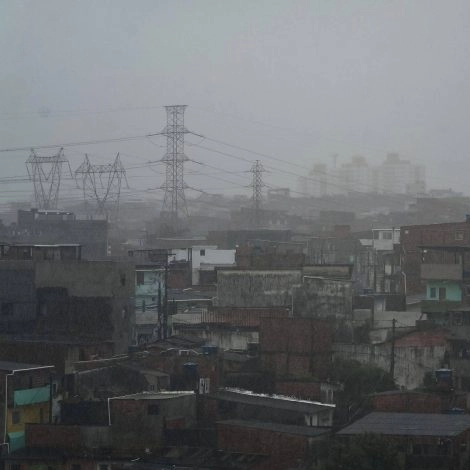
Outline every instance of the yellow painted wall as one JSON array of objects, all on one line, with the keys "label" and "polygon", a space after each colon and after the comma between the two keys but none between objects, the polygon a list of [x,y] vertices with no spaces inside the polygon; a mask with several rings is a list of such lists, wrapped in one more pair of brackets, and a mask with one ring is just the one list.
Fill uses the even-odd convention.
[{"label": "yellow painted wall", "polygon": [[[40,410],[43,409],[43,416],[44,422],[48,422],[49,418],[49,403],[45,402],[32,405],[23,406],[19,406],[15,408],[9,408],[8,411],[7,432],[21,432],[25,430],[25,423],[40,423]],[[20,420],[18,424],[13,424],[13,412],[20,412]]]}]

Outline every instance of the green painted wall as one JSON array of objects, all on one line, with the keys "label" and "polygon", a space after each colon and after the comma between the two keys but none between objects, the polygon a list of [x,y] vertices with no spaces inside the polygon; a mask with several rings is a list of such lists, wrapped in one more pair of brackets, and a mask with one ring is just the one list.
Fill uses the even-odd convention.
[{"label": "green painted wall", "polygon": [[[446,298],[445,300],[462,302],[462,291],[459,283],[454,282],[450,281],[428,281],[427,286],[427,300],[439,300],[439,288],[446,288]],[[435,288],[436,292],[436,296],[431,298],[431,288]]]}]

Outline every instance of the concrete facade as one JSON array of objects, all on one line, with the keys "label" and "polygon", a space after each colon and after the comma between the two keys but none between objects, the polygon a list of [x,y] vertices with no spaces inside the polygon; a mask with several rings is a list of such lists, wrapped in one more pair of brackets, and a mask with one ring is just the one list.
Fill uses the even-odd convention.
[{"label": "concrete facade", "polygon": [[[446,354],[450,349],[448,338],[449,334],[446,330],[437,329],[435,330],[416,331],[397,339],[395,343],[395,380],[398,385],[408,390],[412,390],[421,386],[426,373],[432,372],[442,367]],[[354,344],[334,343],[333,348],[333,356],[349,360],[352,359],[364,364],[373,364],[388,372],[390,371],[391,349],[390,341],[378,344]]]},{"label": "concrete facade", "polygon": [[268,308],[269,307],[290,307],[292,304],[292,298],[293,286],[301,284],[301,272],[298,270],[280,270],[278,271],[219,271],[218,276],[216,305],[220,307],[239,307],[243,308],[254,307]]},{"label": "concrete facade", "polygon": [[71,260],[67,261],[38,261],[0,260],[0,279],[4,279],[6,283],[0,283],[0,292],[2,313],[1,318],[4,333],[17,333],[68,337],[77,340],[94,340],[113,341],[116,352],[126,352],[131,341],[134,318],[134,304],[132,300],[135,290],[135,272],[133,264],[124,262]]}]

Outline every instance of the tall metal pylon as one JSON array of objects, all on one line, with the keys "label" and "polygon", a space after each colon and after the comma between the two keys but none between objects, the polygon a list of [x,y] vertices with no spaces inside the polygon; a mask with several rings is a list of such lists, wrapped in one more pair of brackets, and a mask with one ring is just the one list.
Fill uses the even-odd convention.
[{"label": "tall metal pylon", "polygon": [[57,209],[60,185],[62,174],[62,165],[67,163],[71,178],[72,174],[69,162],[64,155],[63,147],[61,148],[56,155],[50,156],[38,156],[33,148],[26,163],[29,179],[33,182],[35,201],[39,209]]},{"label": "tall metal pylon", "polygon": [[185,195],[186,186],[184,180],[184,164],[188,159],[184,152],[184,135],[189,132],[184,125],[184,115],[187,105],[175,105],[171,106],[165,106],[167,117],[167,124],[161,134],[167,136],[167,145],[166,152],[162,160],[165,164],[166,168],[166,175],[165,182],[162,187],[165,191],[161,215],[173,233],[177,233],[181,228],[180,216],[188,216],[188,212]]},{"label": "tall metal pylon", "polygon": [[262,188],[265,186],[262,179],[262,174],[265,170],[260,161],[261,160],[256,160],[252,166],[250,170],[252,174],[252,181],[251,185],[252,189],[252,211],[253,221],[254,225],[260,225],[260,211],[262,203],[263,196],[262,195]]},{"label": "tall metal pylon", "polygon": [[121,161],[118,153],[113,163],[101,165],[92,165],[87,154],[83,162],[74,173],[78,184],[80,182],[82,187],[85,205],[87,206],[91,200],[94,203],[90,215],[104,216],[107,218],[118,218],[121,187],[123,178],[128,188],[126,171]]}]

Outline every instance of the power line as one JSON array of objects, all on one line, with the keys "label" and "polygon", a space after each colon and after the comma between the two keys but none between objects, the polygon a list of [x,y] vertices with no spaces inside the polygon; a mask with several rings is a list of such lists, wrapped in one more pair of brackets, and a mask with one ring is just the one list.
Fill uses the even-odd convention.
[{"label": "power line", "polygon": [[[27,151],[32,148],[37,149],[45,149],[60,148],[71,147],[107,143],[129,141],[136,140],[147,139],[148,135],[139,135],[137,136],[130,136],[113,138],[82,141],[68,142],[64,143],[41,145],[32,145],[21,147],[16,147],[4,148],[0,149],[0,153],[22,151]],[[152,134],[155,135],[160,135],[158,134]]]}]

